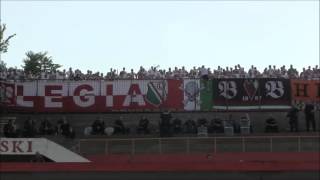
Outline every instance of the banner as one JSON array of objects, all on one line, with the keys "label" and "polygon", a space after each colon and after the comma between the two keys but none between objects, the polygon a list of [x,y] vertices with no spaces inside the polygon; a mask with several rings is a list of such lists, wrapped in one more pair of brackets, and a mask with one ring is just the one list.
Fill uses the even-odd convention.
[{"label": "banner", "polygon": [[196,110],[200,110],[200,90],[201,92],[200,85],[200,80],[198,79],[184,79],[183,84],[184,84],[182,89],[184,94],[184,98],[183,102],[184,106],[184,110],[191,111]]},{"label": "banner", "polygon": [[[146,110],[157,110],[166,109],[183,110],[183,92],[180,88],[182,85],[182,81],[178,80],[119,80],[115,81],[70,81],[66,82],[46,81],[22,82],[17,83],[10,86],[4,83],[1,83],[1,92],[6,91],[8,95],[8,89],[10,89],[11,94],[10,99],[16,99],[16,101],[10,101],[10,104],[15,105],[17,110],[18,109],[41,112],[102,112],[109,111],[132,110],[137,110],[141,111]],[[10,96],[6,96],[6,103]]]},{"label": "banner", "polygon": [[213,109],[228,109],[232,110],[241,109],[276,109],[283,108],[285,109],[290,108],[291,99],[290,90],[290,84],[289,80],[283,79],[235,79],[213,79]]},{"label": "banner", "polygon": [[211,80],[203,80],[199,81],[201,82],[200,99],[200,109],[203,111],[208,111],[212,110],[213,102],[213,81]]},{"label": "banner", "polygon": [[0,82],[0,104],[3,105],[10,106],[14,106],[15,102],[15,84],[13,83]]},{"label": "banner", "polygon": [[194,79],[172,80],[125,80],[103,81],[46,81],[18,82],[14,83],[4,82],[0,82],[0,90],[1,104],[15,110],[19,110],[41,112],[99,112],[122,111],[160,111],[164,109],[169,109],[173,111],[198,111],[227,110],[274,109],[285,109],[290,108],[291,103],[291,99],[298,100],[319,100],[319,81],[308,81],[270,78],[248,79],[232,78],[234,79],[219,79],[207,80]]},{"label": "banner", "polygon": [[292,98],[293,101],[312,102],[319,102],[320,100],[320,80],[291,80],[291,84]]}]

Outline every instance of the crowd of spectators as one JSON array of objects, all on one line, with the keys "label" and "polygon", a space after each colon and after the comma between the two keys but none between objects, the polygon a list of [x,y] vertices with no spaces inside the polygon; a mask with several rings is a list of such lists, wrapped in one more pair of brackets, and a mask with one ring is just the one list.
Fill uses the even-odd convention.
[{"label": "crowd of spectators", "polygon": [[10,119],[4,126],[3,129],[4,135],[5,137],[14,138],[21,137],[32,138],[38,136],[49,136],[54,135],[59,136],[59,135],[63,136],[67,138],[75,138],[75,132],[72,127],[66,119],[67,118],[63,117],[59,120],[57,121],[56,125],[52,124],[52,121],[49,120],[51,119],[45,118],[38,123],[33,119],[29,116],[20,127],[17,125],[14,119]]},{"label": "crowd of spectators", "polygon": [[[151,125],[149,120],[146,116],[142,116],[133,129],[132,123],[126,126],[122,116],[114,120],[112,124],[106,125],[102,118],[98,117],[92,124],[84,129],[84,135],[88,136],[91,135],[128,135],[133,133],[145,135],[159,132],[161,137],[167,137],[175,135],[184,134],[186,135],[191,134],[206,135],[209,133],[217,134],[218,133],[226,133],[226,128],[231,127],[234,133],[243,133],[243,128],[247,128],[247,133],[253,132],[253,127],[250,122],[250,118],[248,112],[238,120],[233,118],[231,113],[227,119],[222,119],[218,117],[214,117],[211,119],[207,119],[202,117],[195,120],[190,118],[182,120],[177,117],[175,117],[168,111],[160,113],[160,120],[157,128],[154,129]],[[25,120],[23,124],[18,127],[14,119],[10,119],[3,127],[4,136],[13,138],[18,137],[30,137],[52,135],[59,135],[73,139],[75,136],[75,132],[73,128],[64,116],[53,125],[51,120],[46,117],[40,121],[37,122],[30,117]],[[290,109],[287,114],[289,129],[292,132],[298,132],[302,129],[299,126],[299,111],[302,111],[305,115],[305,119],[306,131],[316,131],[315,108],[313,104],[307,103],[303,109],[298,109],[295,105]],[[265,119],[265,133],[275,133],[280,131],[277,120],[271,115]]]},{"label": "crowd of spectators", "polygon": [[195,78],[199,78],[203,77],[210,78],[291,78],[314,79],[320,79],[320,69],[318,65],[314,67],[309,66],[305,68],[299,73],[291,64],[289,68],[285,66],[279,67],[269,65],[263,71],[259,71],[253,64],[248,71],[246,69],[238,64],[237,66],[223,68],[219,66],[217,69],[212,69],[204,66],[198,67],[194,67],[188,71],[183,65],[181,68],[176,67],[173,69],[169,68],[168,70],[159,68],[159,66],[155,67],[151,66],[148,70],[141,66],[137,73],[132,69],[128,71],[124,68],[119,71],[111,68],[106,74],[99,72],[93,72],[88,69],[86,73],[78,69],[74,70],[70,67],[69,70],[60,70],[49,72],[41,72],[40,74],[34,75],[21,69],[9,68],[3,71],[0,71],[0,79],[5,80],[32,80],[36,79],[51,80],[103,80],[126,79],[172,79]]}]

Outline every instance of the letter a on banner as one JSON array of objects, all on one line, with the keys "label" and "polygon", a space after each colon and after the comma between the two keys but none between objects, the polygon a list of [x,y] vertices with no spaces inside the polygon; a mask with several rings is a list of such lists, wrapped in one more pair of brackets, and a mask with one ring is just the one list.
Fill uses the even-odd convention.
[{"label": "letter a on banner", "polygon": [[129,89],[128,94],[127,94],[123,104],[123,106],[130,106],[132,105],[145,106],[145,102],[139,86],[139,84],[132,84]]}]

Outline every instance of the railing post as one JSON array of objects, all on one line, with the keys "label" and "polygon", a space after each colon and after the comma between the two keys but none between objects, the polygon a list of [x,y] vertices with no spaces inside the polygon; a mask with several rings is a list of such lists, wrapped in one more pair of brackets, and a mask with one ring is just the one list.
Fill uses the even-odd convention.
[{"label": "railing post", "polygon": [[83,140],[79,140],[79,142],[78,149],[79,147],[78,153],[81,154],[81,141]]},{"label": "railing post", "polygon": [[187,149],[186,150],[188,155],[190,152],[190,141],[189,136],[186,140],[186,147]]},{"label": "railing post", "polygon": [[162,154],[162,147],[161,138],[158,139],[159,149],[159,154]]},{"label": "railing post", "polygon": [[131,141],[131,155],[134,155],[135,153],[135,141],[133,138]]},{"label": "railing post", "polygon": [[107,139],[105,142],[105,154],[108,155],[109,153],[108,149],[109,143]]},{"label": "railing post", "polygon": [[301,152],[301,137],[299,135],[298,140],[298,152]]},{"label": "railing post", "polygon": [[273,152],[273,139],[274,138],[270,137],[270,152]]},{"label": "railing post", "polygon": [[242,137],[242,152],[245,152],[245,139],[246,138]]},{"label": "railing post", "polygon": [[217,140],[215,136],[214,139],[214,153],[217,153]]}]

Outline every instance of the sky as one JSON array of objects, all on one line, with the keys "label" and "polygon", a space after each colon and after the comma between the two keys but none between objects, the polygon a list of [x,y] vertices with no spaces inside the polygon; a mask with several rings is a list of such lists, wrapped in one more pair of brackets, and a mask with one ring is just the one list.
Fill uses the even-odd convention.
[{"label": "sky", "polygon": [[319,1],[209,1],[151,1],[62,1],[19,1],[1,0],[1,23],[7,24],[7,30],[6,35],[17,34],[11,41],[8,53],[2,55],[1,57],[9,67],[21,67],[26,52],[31,50],[35,52],[46,51],[53,57],[54,62],[63,65],[62,69],[72,67],[84,71],[88,69],[106,73],[111,68],[120,69],[124,68],[137,70],[141,65],[147,68],[158,65],[163,68],[184,66],[188,69],[204,65],[213,69],[239,64],[248,69],[252,64],[261,70],[270,65],[280,66],[293,64],[300,72],[302,67],[319,65]]}]

